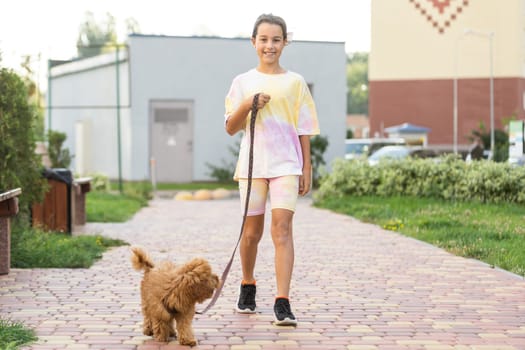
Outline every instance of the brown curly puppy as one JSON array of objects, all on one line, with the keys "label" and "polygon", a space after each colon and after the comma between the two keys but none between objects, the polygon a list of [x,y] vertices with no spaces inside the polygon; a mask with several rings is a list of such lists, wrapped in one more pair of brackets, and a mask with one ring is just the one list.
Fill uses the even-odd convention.
[{"label": "brown curly puppy", "polygon": [[[183,265],[176,265],[168,260],[155,265],[144,250],[138,247],[131,247],[132,254],[131,259],[132,265],[135,269],[144,271],[144,276],[141,282],[141,294],[142,312],[144,317],[143,330],[144,335],[153,336],[156,341],[167,342],[170,336],[177,336],[178,340],[181,345],[195,346],[197,343],[193,333],[192,322],[195,312],[195,305],[211,297],[215,288],[219,287],[219,277],[213,273],[209,264],[205,259],[195,258]],[[173,327],[174,319],[176,323],[177,334]]]}]

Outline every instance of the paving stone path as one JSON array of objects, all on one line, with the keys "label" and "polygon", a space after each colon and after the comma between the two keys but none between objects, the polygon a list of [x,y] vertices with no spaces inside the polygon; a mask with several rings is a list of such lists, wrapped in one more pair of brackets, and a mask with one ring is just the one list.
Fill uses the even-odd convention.
[{"label": "paving stone path", "polygon": [[[525,279],[476,261],[457,257],[432,246],[348,217],[312,207],[307,199],[300,199],[294,225],[296,249],[296,259],[291,299],[299,324],[297,328],[272,326],[272,308],[275,288],[273,265],[273,247],[267,229],[260,246],[257,268],[259,313],[254,315],[238,315],[233,310],[240,278],[240,265],[237,257],[220,299],[208,314],[195,316],[194,327],[199,344],[195,349],[269,350],[280,349],[402,350],[407,349],[438,350],[508,350],[525,349]],[[131,269],[128,246],[109,250],[91,269],[12,269],[10,275],[0,276],[0,315],[22,321],[35,329],[40,340],[25,349],[111,349],[164,350],[187,349],[175,342],[159,343],[141,334],[142,322],[140,311],[139,283],[141,274]],[[231,254],[241,220],[238,199],[207,201],[181,201],[155,199],[129,222],[121,224],[87,224],[84,231],[121,239],[145,247],[155,260],[171,259],[179,263],[198,255],[208,259],[219,275]]]}]

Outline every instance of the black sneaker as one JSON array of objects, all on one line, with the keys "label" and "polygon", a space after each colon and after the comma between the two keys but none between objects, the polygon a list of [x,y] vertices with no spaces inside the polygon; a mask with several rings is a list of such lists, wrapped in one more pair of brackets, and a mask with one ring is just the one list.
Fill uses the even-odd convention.
[{"label": "black sneaker", "polygon": [[236,311],[240,313],[256,313],[256,304],[255,300],[256,290],[256,284],[241,284],[239,297],[236,308]]},{"label": "black sneaker", "polygon": [[275,320],[274,324],[281,326],[297,326],[297,321],[294,315],[291,310],[290,304],[288,299],[284,298],[276,298],[274,306]]}]

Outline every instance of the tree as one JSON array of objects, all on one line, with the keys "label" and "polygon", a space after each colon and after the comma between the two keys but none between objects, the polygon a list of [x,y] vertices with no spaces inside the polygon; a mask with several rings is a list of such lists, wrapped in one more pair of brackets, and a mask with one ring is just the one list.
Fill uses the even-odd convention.
[{"label": "tree", "polygon": [[354,53],[348,56],[347,63],[347,114],[363,114],[368,115],[368,53],[361,53]]},{"label": "tree", "polygon": [[117,36],[115,26],[115,19],[111,14],[107,13],[106,21],[97,23],[92,12],[86,12],[84,22],[80,25],[79,34],[77,41],[77,53],[79,58],[89,57],[98,55],[102,53],[113,51],[115,46],[117,43]]},{"label": "tree", "polygon": [[138,22],[135,18],[131,17],[127,18],[125,20],[126,29],[128,34],[139,33],[141,32],[140,26]]},{"label": "tree", "polygon": [[51,163],[51,168],[69,168],[71,161],[71,155],[69,149],[63,149],[63,144],[67,137],[66,134],[58,131],[48,130],[48,150],[49,156]]},{"label": "tree", "polygon": [[27,89],[29,101],[30,104],[35,106],[36,116],[33,121],[33,127],[36,139],[43,142],[45,130],[44,121],[44,111],[42,107],[42,96],[38,84],[38,78],[35,74],[32,64],[35,61],[40,62],[40,54],[36,57],[29,55],[24,56],[21,65],[26,74],[22,78],[24,81]]},{"label": "tree", "polygon": [[[114,51],[117,44],[119,44],[116,29],[116,19],[109,13],[106,14],[106,20],[101,22],[97,22],[92,12],[86,12],[84,22],[80,25],[79,34],[77,41],[77,53],[79,58],[89,57],[109,52]],[[141,32],[139,23],[135,18],[131,17],[125,19],[124,23],[127,34]]]},{"label": "tree", "polygon": [[21,217],[28,219],[28,210],[31,204],[42,200],[46,185],[45,181],[41,174],[41,158],[35,154],[35,139],[34,124],[37,117],[36,106],[30,104],[27,88],[24,80],[11,70],[4,68],[0,68],[0,188],[0,192],[20,187],[22,191],[20,198]]},{"label": "tree", "polygon": [[[508,160],[509,144],[509,135],[505,131],[498,129],[494,129],[494,154],[492,159],[496,162],[504,162]],[[476,139],[480,139],[483,144],[483,148],[486,150],[490,150],[491,140],[491,135],[490,130],[488,130],[483,122],[480,122],[478,130],[472,130],[469,139],[472,141]]]}]

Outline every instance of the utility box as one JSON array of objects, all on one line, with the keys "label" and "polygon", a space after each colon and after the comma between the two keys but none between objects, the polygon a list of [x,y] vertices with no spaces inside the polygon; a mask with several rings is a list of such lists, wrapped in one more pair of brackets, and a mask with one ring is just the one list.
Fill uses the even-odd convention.
[{"label": "utility box", "polygon": [[67,169],[45,169],[43,175],[48,181],[50,187],[44,198],[43,202],[33,204],[32,209],[32,223],[33,227],[39,227],[45,230],[72,233],[72,198],[71,189],[73,182],[71,171]]}]

